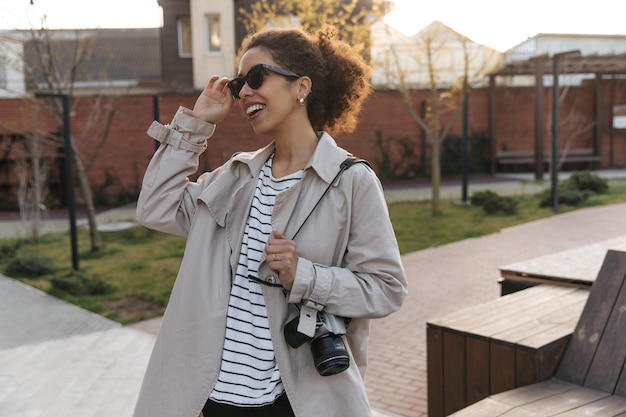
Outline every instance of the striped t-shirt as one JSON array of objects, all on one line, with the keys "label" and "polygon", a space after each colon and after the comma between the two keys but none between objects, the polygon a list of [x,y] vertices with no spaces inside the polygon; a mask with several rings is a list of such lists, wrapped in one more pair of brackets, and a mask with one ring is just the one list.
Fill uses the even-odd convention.
[{"label": "striped t-shirt", "polygon": [[251,208],[244,232],[243,242],[235,277],[231,290],[226,325],[226,333],[221,368],[217,383],[210,397],[213,401],[241,406],[261,406],[273,403],[284,391],[279,371],[275,359],[264,298],[260,284],[248,278],[249,275],[258,278],[258,269],[266,244],[272,233],[271,216],[276,196],[296,183],[302,178],[302,170],[276,180],[271,174],[272,157],[265,164],[258,180]]}]

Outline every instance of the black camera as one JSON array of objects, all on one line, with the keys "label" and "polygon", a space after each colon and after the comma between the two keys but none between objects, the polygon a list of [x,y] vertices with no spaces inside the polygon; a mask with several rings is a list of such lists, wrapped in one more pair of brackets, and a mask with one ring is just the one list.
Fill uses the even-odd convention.
[{"label": "black camera", "polygon": [[325,312],[317,313],[316,331],[314,336],[310,337],[297,331],[299,320],[299,315],[285,325],[284,330],[285,339],[291,347],[297,348],[306,342],[310,341],[312,354],[316,369],[320,375],[325,376],[335,375],[344,371],[349,367],[350,359],[341,335],[345,334],[346,330],[346,320]]}]

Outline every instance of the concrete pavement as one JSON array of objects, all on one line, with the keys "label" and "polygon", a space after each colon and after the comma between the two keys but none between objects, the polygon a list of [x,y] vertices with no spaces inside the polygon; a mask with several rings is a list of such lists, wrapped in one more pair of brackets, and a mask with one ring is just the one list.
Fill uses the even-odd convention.
[{"label": "concrete pavement", "polygon": [[[0,275],[0,417],[51,417],[130,416],[160,321],[156,318],[130,326],[122,326],[7,278]],[[373,321],[370,342],[370,362],[366,379],[366,386],[376,417],[389,416],[423,417],[427,412],[425,325],[428,320],[499,296],[498,277],[499,266],[575,248],[626,235],[626,203],[580,210],[503,230],[497,233],[404,255],[403,260],[409,281],[409,295],[402,309],[389,317]],[[522,194],[539,185],[520,178],[499,178],[470,185],[470,190],[491,189],[502,194]],[[429,199],[429,187],[405,188],[389,188],[384,191],[389,201]],[[133,214],[131,209],[102,214],[101,221],[109,227],[129,225]],[[460,184],[448,183],[442,189],[442,198],[460,197]],[[17,221],[1,222],[0,231],[15,234]],[[616,171],[611,177],[624,174]]]}]

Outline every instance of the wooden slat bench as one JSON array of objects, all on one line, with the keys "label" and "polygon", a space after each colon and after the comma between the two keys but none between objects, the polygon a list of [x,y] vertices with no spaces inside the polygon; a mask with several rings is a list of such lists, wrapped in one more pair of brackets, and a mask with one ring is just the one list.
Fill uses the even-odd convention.
[{"label": "wooden slat bench", "polygon": [[[496,163],[503,165],[527,165],[534,164],[534,151],[530,150],[522,150],[520,151],[500,151],[496,153]],[[595,155],[593,149],[589,148],[577,148],[559,152],[559,159],[564,158],[564,163],[597,163],[601,162],[601,158],[599,155]],[[543,163],[549,163],[552,157],[550,153],[544,153],[543,158]]]},{"label": "wooden slat bench", "polygon": [[427,322],[428,409],[430,417],[442,417],[493,394],[545,380],[553,375],[570,336],[574,329],[586,302],[590,290],[553,285],[540,285],[505,296]]},{"label": "wooden slat bench", "polygon": [[593,285],[582,313],[555,374],[548,380],[490,396],[451,415],[455,417],[481,416],[479,417],[512,416],[546,417],[553,416],[595,416],[599,417],[616,416],[626,416],[626,250],[608,250],[603,263]]},{"label": "wooden slat bench", "polygon": [[499,280],[501,287],[501,295],[505,295],[518,290],[523,289],[539,284],[547,284],[573,286],[588,288],[592,285],[596,278],[608,249],[617,247],[626,246],[626,235],[598,242],[580,247],[509,264],[499,267],[501,276]]}]

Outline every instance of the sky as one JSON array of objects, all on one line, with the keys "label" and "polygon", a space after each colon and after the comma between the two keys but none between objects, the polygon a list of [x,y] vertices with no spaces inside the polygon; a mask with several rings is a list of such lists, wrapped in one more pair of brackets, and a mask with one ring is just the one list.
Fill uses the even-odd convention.
[{"label": "sky", "polygon": [[408,35],[412,35],[433,21],[437,20],[474,41],[503,52],[539,33],[626,35],[626,27],[623,8],[623,0],[528,0],[514,2],[509,0],[396,0],[395,9],[385,17],[385,22]]},{"label": "sky", "polygon": [[[412,35],[436,19],[474,41],[491,47],[502,52],[539,33],[595,34],[626,35],[626,26],[620,4],[624,0],[527,0],[520,2],[500,0],[395,0],[395,8],[384,21],[407,35]],[[156,0],[31,0],[11,0],[0,0],[0,29],[20,29],[41,27],[41,17],[46,15],[46,28],[88,28],[159,27],[161,23],[161,12]]]}]

